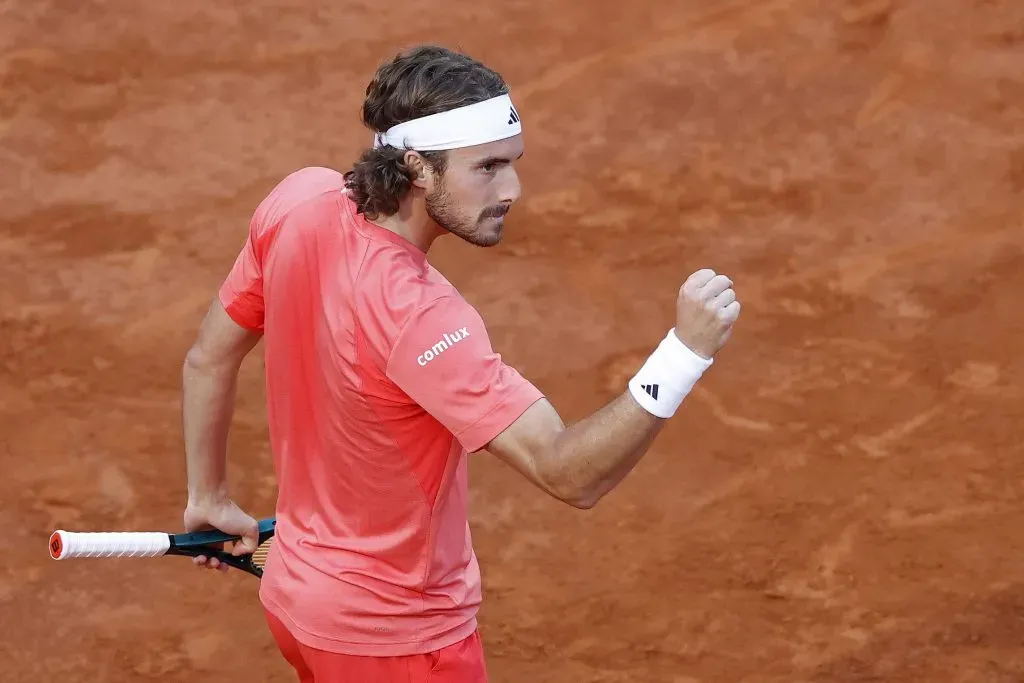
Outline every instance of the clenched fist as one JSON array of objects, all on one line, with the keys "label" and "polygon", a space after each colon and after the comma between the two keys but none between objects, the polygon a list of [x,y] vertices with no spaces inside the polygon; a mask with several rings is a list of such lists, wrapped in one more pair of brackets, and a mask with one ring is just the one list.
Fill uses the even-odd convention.
[{"label": "clenched fist", "polygon": [[741,306],[732,287],[733,283],[729,277],[717,274],[712,269],[701,269],[690,276],[681,287],[677,298],[675,335],[691,350],[709,361],[726,342],[740,313]]}]

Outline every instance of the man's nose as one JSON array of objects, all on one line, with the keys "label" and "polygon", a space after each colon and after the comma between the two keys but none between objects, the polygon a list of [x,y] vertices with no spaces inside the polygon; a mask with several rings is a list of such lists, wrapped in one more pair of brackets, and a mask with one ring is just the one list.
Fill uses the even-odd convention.
[{"label": "man's nose", "polygon": [[506,177],[498,197],[499,201],[504,204],[512,204],[520,198],[521,194],[521,185],[517,173],[514,168],[508,167]]}]

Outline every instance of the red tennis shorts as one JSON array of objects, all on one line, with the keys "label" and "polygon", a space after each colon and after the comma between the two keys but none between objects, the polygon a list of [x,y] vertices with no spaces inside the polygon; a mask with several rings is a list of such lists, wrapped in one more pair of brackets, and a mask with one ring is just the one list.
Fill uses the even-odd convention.
[{"label": "red tennis shorts", "polygon": [[347,655],[310,648],[296,641],[285,625],[268,612],[265,612],[270,630],[284,657],[296,671],[300,683],[488,683],[482,644],[478,631],[460,642],[430,653],[395,657],[371,657]]}]

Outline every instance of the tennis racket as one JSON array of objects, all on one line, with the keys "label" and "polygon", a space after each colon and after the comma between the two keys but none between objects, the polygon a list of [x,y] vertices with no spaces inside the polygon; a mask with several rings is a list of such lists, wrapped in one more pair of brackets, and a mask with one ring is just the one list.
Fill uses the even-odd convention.
[{"label": "tennis racket", "polygon": [[240,540],[240,536],[227,534],[216,530],[173,534],[162,532],[71,532],[63,530],[54,531],[49,538],[49,555],[56,560],[65,560],[75,558],[146,558],[166,556],[200,556],[215,557],[222,563],[261,578],[275,532],[276,518],[267,518],[259,521],[258,547],[251,555],[234,556],[222,550],[221,543]]}]

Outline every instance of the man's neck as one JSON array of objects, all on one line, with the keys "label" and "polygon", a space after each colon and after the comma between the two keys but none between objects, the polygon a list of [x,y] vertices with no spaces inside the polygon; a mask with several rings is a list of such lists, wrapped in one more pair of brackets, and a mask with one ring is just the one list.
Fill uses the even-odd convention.
[{"label": "man's neck", "polygon": [[391,216],[381,216],[370,222],[382,228],[390,231],[405,239],[426,254],[433,242],[442,232],[436,222],[432,220],[427,213],[424,200],[417,191],[413,190],[400,202],[399,211]]}]

